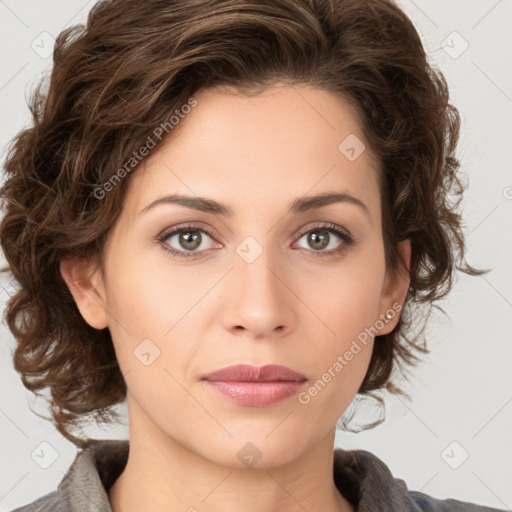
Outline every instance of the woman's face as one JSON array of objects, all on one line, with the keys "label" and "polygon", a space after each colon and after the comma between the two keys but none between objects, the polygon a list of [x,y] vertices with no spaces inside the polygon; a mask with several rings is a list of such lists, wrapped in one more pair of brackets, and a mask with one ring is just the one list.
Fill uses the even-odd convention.
[{"label": "woman's face", "polygon": [[[122,211],[105,248],[103,274],[97,273],[87,294],[73,292],[84,318],[97,328],[108,326],[128,389],[131,434],[173,440],[189,450],[220,465],[241,466],[242,454],[261,456],[260,468],[293,460],[327,436],[357,392],[367,370],[376,328],[382,334],[392,331],[399,317],[383,322],[383,315],[403,302],[408,282],[390,279],[385,270],[377,164],[365,143],[360,126],[346,103],[326,91],[303,86],[277,86],[255,97],[209,91],[196,95],[197,104],[181,122],[168,143],[152,151],[130,180]],[[284,384],[205,384],[204,375],[235,364],[283,365],[303,375],[307,381]],[[189,198],[189,207],[162,199],[177,195]],[[338,200],[313,201],[314,196],[338,194]],[[210,212],[191,206],[207,199]],[[228,213],[211,207],[213,202],[223,204]]]}]

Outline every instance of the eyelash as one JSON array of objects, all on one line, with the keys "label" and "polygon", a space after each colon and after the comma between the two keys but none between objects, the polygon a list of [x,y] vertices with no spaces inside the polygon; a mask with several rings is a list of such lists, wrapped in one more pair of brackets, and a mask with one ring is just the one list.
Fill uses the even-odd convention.
[{"label": "eyelash", "polygon": [[[305,235],[311,232],[323,230],[338,236],[343,242],[339,248],[328,251],[318,251],[310,250],[316,255],[313,257],[327,257],[339,254],[355,243],[353,237],[333,224],[321,224],[300,231],[297,236],[299,241]],[[165,242],[173,236],[182,232],[191,231],[196,231],[205,234],[214,240],[216,240],[209,231],[199,227],[191,225],[185,225],[157,235],[155,242],[160,244],[164,250],[176,257],[191,259],[196,257],[195,255],[201,253],[198,251],[178,251],[169,247]]]}]

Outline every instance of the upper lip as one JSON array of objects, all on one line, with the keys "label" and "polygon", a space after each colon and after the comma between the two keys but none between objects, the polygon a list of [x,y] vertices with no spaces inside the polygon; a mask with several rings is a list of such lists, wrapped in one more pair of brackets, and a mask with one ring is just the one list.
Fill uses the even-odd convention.
[{"label": "upper lip", "polygon": [[296,381],[300,382],[308,379],[302,374],[294,371],[287,367],[279,365],[272,364],[261,366],[255,366],[244,364],[238,364],[218,370],[203,376],[202,380],[231,381],[263,382],[284,381]]}]

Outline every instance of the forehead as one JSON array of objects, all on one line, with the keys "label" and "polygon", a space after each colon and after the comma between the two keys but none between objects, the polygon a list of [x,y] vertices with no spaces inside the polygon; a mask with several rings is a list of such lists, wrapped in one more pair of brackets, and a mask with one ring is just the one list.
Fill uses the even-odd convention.
[{"label": "forehead", "polygon": [[297,197],[324,192],[347,191],[365,201],[377,222],[379,206],[378,163],[365,141],[356,113],[347,102],[330,92],[312,87],[295,85],[291,86],[275,86],[255,96],[245,96],[227,88],[203,91],[195,96],[197,103],[171,133],[171,137],[149,155],[132,177],[125,205],[131,212],[138,212],[154,199],[167,193],[179,193],[213,198],[230,205],[237,214],[251,209],[254,215],[257,209],[266,214],[288,205]]}]

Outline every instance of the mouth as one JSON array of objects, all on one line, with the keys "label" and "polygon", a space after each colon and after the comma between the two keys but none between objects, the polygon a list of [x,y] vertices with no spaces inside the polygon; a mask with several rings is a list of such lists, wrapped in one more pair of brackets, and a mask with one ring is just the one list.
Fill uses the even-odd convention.
[{"label": "mouth", "polygon": [[248,365],[234,365],[205,375],[201,379],[207,388],[222,395],[240,405],[258,407],[273,405],[297,393],[304,385],[307,379],[304,375],[282,365],[267,365],[259,367]]}]

